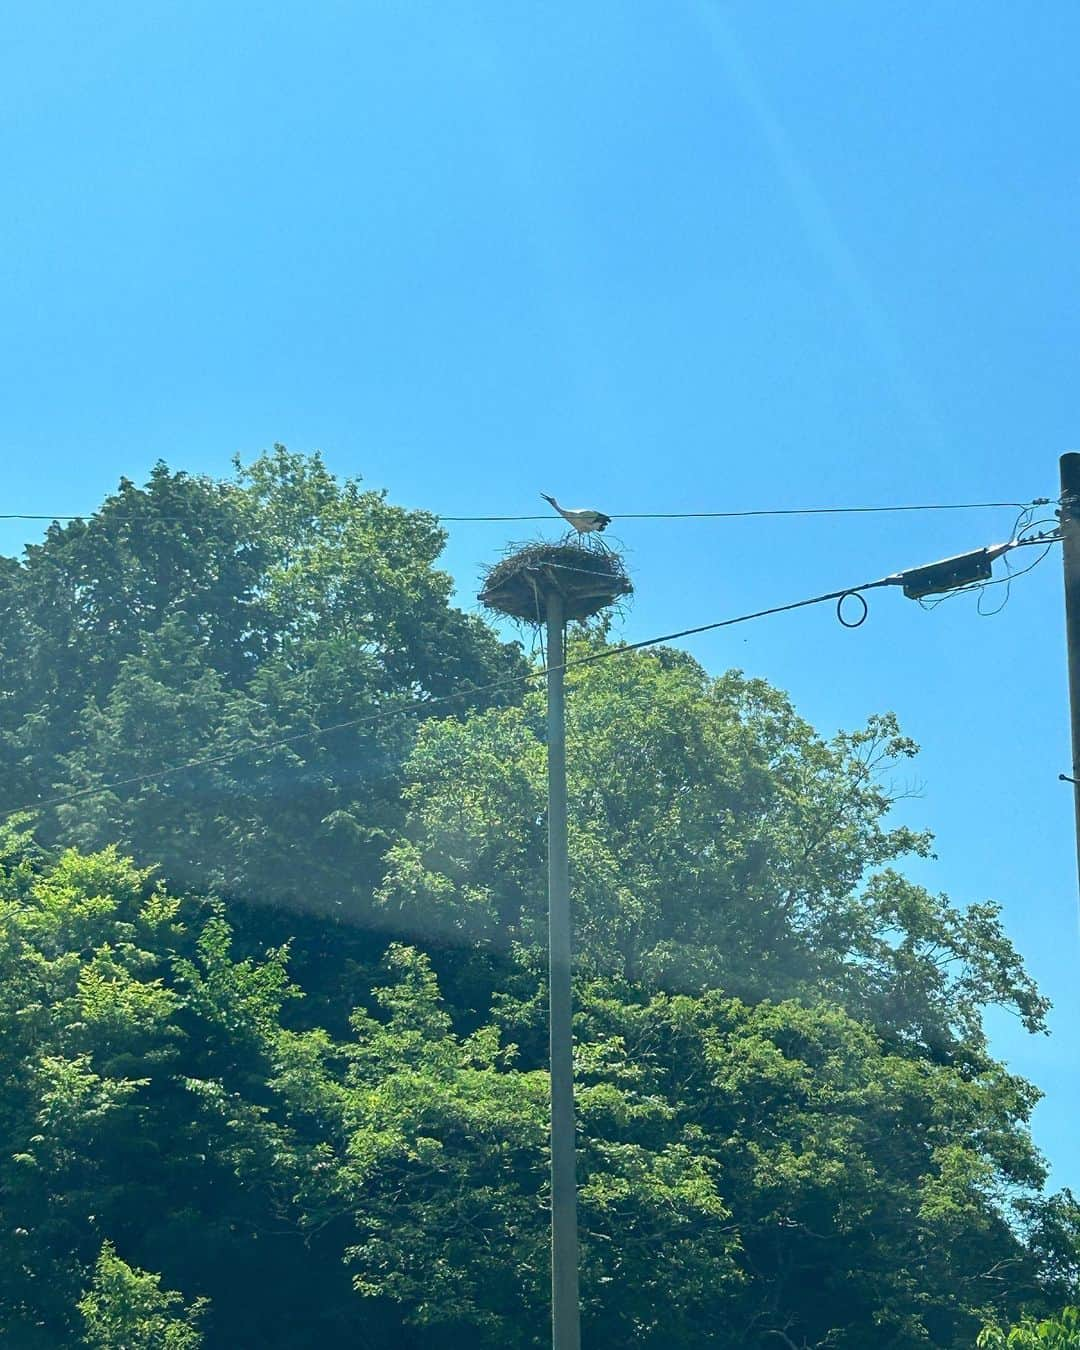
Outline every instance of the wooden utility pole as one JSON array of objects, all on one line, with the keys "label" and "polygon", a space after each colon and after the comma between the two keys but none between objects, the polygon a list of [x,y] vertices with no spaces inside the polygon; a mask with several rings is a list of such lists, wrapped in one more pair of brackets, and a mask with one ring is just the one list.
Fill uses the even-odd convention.
[{"label": "wooden utility pole", "polygon": [[547,635],[549,966],[549,1021],[551,1098],[550,1153],[552,1238],[551,1249],[552,1333],[553,1350],[580,1350],[580,1334],[576,1170],[576,1131],[573,1092],[572,1043],[571,939],[568,851],[564,689],[565,639],[565,609],[562,595],[553,588],[545,594]]},{"label": "wooden utility pole", "polygon": [[1080,453],[1071,452],[1060,457],[1060,518],[1063,552],[1067,655],[1071,722],[1072,760],[1071,777],[1073,781],[1078,871],[1080,876],[1080,763]]}]

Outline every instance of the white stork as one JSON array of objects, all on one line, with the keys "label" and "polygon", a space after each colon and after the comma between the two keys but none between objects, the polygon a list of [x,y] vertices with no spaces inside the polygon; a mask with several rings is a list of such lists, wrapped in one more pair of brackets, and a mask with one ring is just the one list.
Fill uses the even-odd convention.
[{"label": "white stork", "polygon": [[602,532],[611,521],[611,517],[597,510],[585,508],[569,509],[561,507],[554,497],[541,493],[541,497],[546,501],[580,534],[586,534],[594,531]]}]

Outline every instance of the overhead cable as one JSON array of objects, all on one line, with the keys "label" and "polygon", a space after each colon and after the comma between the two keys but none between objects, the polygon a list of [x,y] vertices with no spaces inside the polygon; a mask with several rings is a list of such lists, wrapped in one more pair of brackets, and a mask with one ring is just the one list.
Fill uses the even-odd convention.
[{"label": "overhead cable", "polygon": [[[745,518],[942,511],[1013,508],[1019,509],[1050,504],[1052,498],[1040,497],[1027,502],[1003,501],[885,505],[869,505],[778,508],[720,511],[658,512],[612,512],[612,518],[618,520],[738,519]],[[437,520],[447,523],[506,523],[551,521],[551,514],[456,516],[430,512]],[[0,513],[0,521],[85,521],[96,515],[97,511],[79,514]],[[180,515],[159,515],[152,518],[157,521],[182,521],[191,517]],[[144,519],[136,514],[120,514],[119,519]]]},{"label": "overhead cable", "polygon": [[[215,754],[171,765],[164,768],[63,794],[0,813],[1,820],[156,780],[189,770],[221,764],[247,753],[274,749],[365,725],[370,725],[401,716],[423,713],[475,695],[491,693],[543,678],[555,667],[546,666],[522,675],[467,688],[435,699],[423,699],[340,722],[268,739],[256,739]],[[838,612],[846,599],[873,589],[902,584],[903,573],[896,574],[783,604],[609,648],[564,662],[562,670],[571,670],[642,649],[767,617],[833,601],[837,602]],[[846,626],[858,626],[865,617],[864,613],[857,622]]]},{"label": "overhead cable", "polygon": [[[1029,502],[999,501],[991,502],[837,506],[788,508],[774,508],[722,511],[656,512],[642,513],[611,511],[612,520],[737,519],[741,518],[938,511],[1010,508],[1023,508],[1035,505],[1049,505],[1051,498],[1037,498]],[[540,515],[468,516],[437,515],[438,519],[447,523],[506,522],[550,521],[550,515]]]}]

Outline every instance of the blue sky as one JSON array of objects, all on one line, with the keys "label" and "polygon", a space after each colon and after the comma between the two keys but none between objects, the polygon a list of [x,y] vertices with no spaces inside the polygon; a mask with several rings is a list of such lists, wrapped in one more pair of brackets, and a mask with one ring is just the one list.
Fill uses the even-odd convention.
[{"label": "blue sky", "polygon": [[[322,451],[333,468],[442,514],[530,513],[541,491],[619,512],[1026,499],[1057,494],[1057,455],[1078,447],[1076,358],[1080,326],[1076,237],[1080,12],[1073,3],[948,5],[642,0],[635,4],[319,3],[288,5],[114,2],[88,7],[39,0],[8,8],[0,57],[0,511],[89,511],[123,474],[140,480],[155,460],[214,474],[275,441]],[[1059,557],[1055,551],[990,619],[962,597],[928,614],[891,591],[873,597],[867,625],[848,633],[822,608],[705,636],[686,644],[714,672],[736,665],[789,689],[802,713],[827,733],[892,708],[923,748],[904,819],[936,830],[938,858],[911,870],[961,904],[993,897],[1054,1008],[1052,1038],[1028,1038],[1007,1015],[992,1018],[995,1049],[1046,1091],[1035,1126],[1058,1183],[1080,1187],[1076,1153],[1078,924],[1071,798],[1056,776],[1069,762]],[[996,511],[719,522],[616,522],[639,592],[620,630],[631,640],[831,589],[1006,537],[1014,513]],[[445,562],[471,605],[478,571],[514,533],[502,525],[453,526]],[[0,522],[0,549],[15,553],[38,527]]]}]

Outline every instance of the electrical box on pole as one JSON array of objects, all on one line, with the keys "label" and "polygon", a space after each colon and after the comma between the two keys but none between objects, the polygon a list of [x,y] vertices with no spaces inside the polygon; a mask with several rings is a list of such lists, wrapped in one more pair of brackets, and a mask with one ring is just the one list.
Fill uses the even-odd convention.
[{"label": "electrical box on pole", "polygon": [[918,599],[990,580],[993,562],[1010,548],[1010,543],[983,548],[904,571],[897,578],[907,598]]}]

